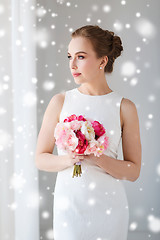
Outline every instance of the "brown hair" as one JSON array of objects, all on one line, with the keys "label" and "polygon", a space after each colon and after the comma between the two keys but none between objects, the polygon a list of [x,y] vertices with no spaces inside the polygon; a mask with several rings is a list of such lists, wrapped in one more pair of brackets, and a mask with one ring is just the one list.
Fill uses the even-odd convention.
[{"label": "brown hair", "polygon": [[105,67],[104,72],[111,73],[113,70],[113,65],[114,61],[117,57],[121,55],[121,51],[123,51],[123,48],[121,40],[119,36],[114,35],[114,32],[106,30],[104,30],[97,25],[86,25],[74,31],[71,35],[72,38],[77,37],[84,37],[90,40],[92,44],[94,51],[96,52],[97,58],[102,58],[100,57],[107,56],[108,58],[108,62],[106,66]]}]

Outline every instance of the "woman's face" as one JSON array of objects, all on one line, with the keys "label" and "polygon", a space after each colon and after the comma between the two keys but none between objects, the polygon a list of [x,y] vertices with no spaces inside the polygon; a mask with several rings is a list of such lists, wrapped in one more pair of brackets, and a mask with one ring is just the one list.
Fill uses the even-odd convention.
[{"label": "woman's face", "polygon": [[78,76],[73,76],[77,84],[86,83],[93,81],[98,79],[100,74],[102,74],[102,70],[99,69],[102,59],[97,59],[96,54],[93,49],[92,46],[91,42],[87,39],[83,37],[74,37],[70,42],[68,46],[68,51],[69,65],[72,75],[75,73],[80,73],[80,75]]}]

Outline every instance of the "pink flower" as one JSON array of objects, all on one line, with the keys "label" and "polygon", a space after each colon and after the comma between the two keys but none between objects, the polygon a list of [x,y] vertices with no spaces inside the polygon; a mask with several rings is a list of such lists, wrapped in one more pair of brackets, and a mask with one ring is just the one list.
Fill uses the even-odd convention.
[{"label": "pink flower", "polygon": [[65,128],[67,129],[63,129],[63,131],[59,132],[59,134],[57,138],[56,139],[56,143],[59,148],[66,150],[75,150],[75,148],[76,148],[78,144],[78,140],[75,133],[69,129]]},{"label": "pink flower", "polygon": [[105,129],[102,124],[101,124],[97,121],[93,121],[91,122],[92,124],[93,129],[94,128],[95,134],[96,136],[95,135],[96,140],[105,133]]},{"label": "pink flower", "polygon": [[91,140],[88,145],[85,152],[83,153],[86,154],[90,154],[96,152],[97,146],[97,141],[93,140]]},{"label": "pink flower", "polygon": [[75,121],[71,121],[70,124],[70,128],[74,131],[80,130],[82,126],[82,122],[77,120],[73,120]]},{"label": "pink flower", "polygon": [[104,134],[100,137],[99,137],[97,141],[101,144],[100,145],[104,147],[104,151],[105,150],[108,148],[109,144],[109,137],[105,134]]},{"label": "pink flower", "polygon": [[64,136],[69,129],[69,126],[68,125],[61,122],[59,124],[58,122],[55,129],[54,136],[55,138],[59,138],[60,136],[64,137],[62,136],[64,133]]},{"label": "pink flower", "polygon": [[75,150],[75,148],[76,148],[78,144],[78,140],[75,133],[71,131],[66,135],[65,141],[66,147],[66,149],[72,150],[70,151]]}]

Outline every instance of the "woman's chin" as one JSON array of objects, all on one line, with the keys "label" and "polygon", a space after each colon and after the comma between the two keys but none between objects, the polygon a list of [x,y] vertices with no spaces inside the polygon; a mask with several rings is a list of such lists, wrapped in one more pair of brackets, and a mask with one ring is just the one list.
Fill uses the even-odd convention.
[{"label": "woman's chin", "polygon": [[79,84],[84,83],[84,81],[79,79],[74,79],[75,83]]},{"label": "woman's chin", "polygon": [[78,78],[74,78],[75,83],[80,84],[87,82],[83,79]]}]

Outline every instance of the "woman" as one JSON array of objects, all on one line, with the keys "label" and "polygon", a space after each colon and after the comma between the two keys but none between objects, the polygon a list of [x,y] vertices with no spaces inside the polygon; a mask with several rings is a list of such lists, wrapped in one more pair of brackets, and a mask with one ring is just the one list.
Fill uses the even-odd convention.
[{"label": "woman", "polygon": [[[46,110],[38,137],[35,161],[38,169],[51,172],[58,172],[55,188],[54,197],[54,221],[53,228],[55,240],[60,240],[64,239],[69,240],[126,240],[128,232],[129,214],[128,202],[124,186],[122,180],[136,181],[140,174],[141,164],[141,146],[138,115],[135,104],[128,99],[124,98],[117,92],[110,89],[105,78],[105,73],[111,73],[113,70],[113,64],[115,59],[120,56],[123,49],[121,39],[112,32],[102,29],[98,26],[87,25],[80,28],[72,33],[72,38],[69,44],[68,49],[69,66],[75,81],[80,87],[53,96]],[[58,149],[58,155],[52,154],[55,145],[54,132],[57,123],[62,121],[72,114],[83,115],[98,121],[103,124],[109,137],[110,145],[108,149],[99,158],[92,155],[79,155],[67,154]],[[72,178],[73,169],[74,163],[81,161],[82,167],[82,177]],[[122,143],[124,160],[117,159],[118,153],[118,146],[122,137]]]}]

